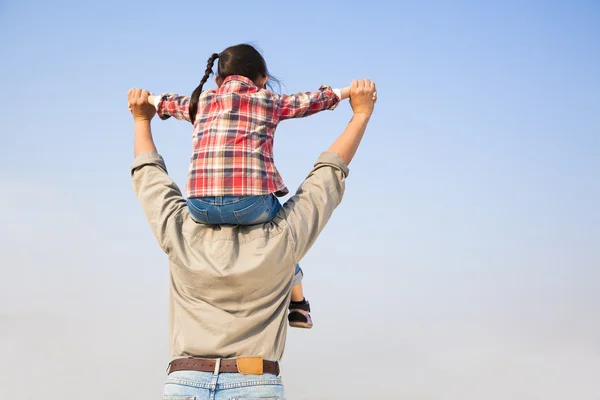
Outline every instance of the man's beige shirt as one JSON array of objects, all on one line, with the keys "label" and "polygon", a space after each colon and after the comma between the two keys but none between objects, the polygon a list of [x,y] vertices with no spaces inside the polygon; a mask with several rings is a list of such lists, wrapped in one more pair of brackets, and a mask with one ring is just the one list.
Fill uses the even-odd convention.
[{"label": "man's beige shirt", "polygon": [[134,190],[160,247],[168,256],[170,267],[170,314],[169,318],[170,350],[172,358],[185,357],[228,358],[247,356],[261,356],[266,359],[279,361],[284,351],[287,329],[287,312],[295,266],[312,246],[343,197],[348,168],[338,154],[327,152],[321,155],[314,167],[295,195],[290,198],[271,222],[252,226],[213,226],[198,224],[191,219],[185,200],[176,184],[167,174],[164,160],[157,153],[143,153],[136,158],[131,168]]}]

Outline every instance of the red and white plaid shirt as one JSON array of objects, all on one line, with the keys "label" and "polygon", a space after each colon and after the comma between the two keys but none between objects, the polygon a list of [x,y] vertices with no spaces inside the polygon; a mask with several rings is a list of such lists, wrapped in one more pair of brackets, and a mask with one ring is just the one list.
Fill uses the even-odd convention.
[{"label": "red and white plaid shirt", "polygon": [[[279,95],[258,87],[249,79],[242,76],[228,76],[219,89],[203,91],[200,95],[196,119],[193,130],[193,153],[186,190],[188,198],[220,196],[248,196],[274,194],[281,197],[289,192],[274,164],[273,153],[274,133],[279,122],[284,119],[305,117],[327,109],[334,109],[340,101],[339,94],[329,86],[321,86],[317,91],[287,95]],[[164,94],[157,105],[157,113],[161,119],[173,118],[190,121],[188,108],[190,97],[171,94]]]}]

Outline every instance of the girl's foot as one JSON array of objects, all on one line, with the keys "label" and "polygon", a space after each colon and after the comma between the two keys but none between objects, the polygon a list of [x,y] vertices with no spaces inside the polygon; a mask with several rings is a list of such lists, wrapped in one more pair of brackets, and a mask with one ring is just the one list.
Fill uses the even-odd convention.
[{"label": "girl's foot", "polygon": [[312,320],[310,314],[310,307],[309,303],[305,298],[300,302],[291,301],[289,308],[288,320],[291,327],[310,329],[313,325]]}]

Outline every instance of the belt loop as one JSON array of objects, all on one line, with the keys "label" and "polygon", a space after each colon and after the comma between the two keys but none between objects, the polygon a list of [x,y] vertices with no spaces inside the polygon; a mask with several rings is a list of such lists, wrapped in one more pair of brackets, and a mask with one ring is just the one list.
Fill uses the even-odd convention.
[{"label": "belt loop", "polygon": [[169,373],[168,372],[173,361],[172,359],[168,364],[165,371],[165,372]]},{"label": "belt loop", "polygon": [[214,374],[215,376],[219,374],[220,370],[221,359],[219,358],[215,360],[215,365]]}]

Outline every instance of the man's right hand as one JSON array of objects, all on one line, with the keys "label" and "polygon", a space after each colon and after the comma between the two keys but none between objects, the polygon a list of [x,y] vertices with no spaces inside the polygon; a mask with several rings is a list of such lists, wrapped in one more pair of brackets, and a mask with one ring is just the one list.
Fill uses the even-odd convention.
[{"label": "man's right hand", "polygon": [[376,94],[376,84],[368,79],[363,80],[353,80],[350,89],[350,103],[355,115],[356,114],[363,114],[369,118],[372,114],[374,109],[374,105],[377,97]]},{"label": "man's right hand", "polygon": [[354,112],[354,116],[344,131],[334,142],[329,149],[330,152],[337,153],[348,166],[354,156],[362,138],[374,109],[374,104],[377,97],[375,84],[368,79],[366,80],[353,81],[350,88],[350,100],[352,108]]},{"label": "man's right hand", "polygon": [[130,111],[132,114],[135,122],[144,121],[149,121],[153,118],[156,113],[155,107],[148,102],[149,92],[145,90],[133,88],[128,91],[128,103]]}]

